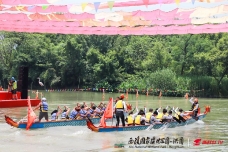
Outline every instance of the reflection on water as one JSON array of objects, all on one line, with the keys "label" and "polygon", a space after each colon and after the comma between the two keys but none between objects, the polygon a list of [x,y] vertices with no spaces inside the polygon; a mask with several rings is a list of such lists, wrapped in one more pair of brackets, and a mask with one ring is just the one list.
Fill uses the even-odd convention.
[{"label": "reflection on water", "polygon": [[[171,151],[210,151],[227,151],[228,142],[228,137],[227,102],[228,100],[222,99],[199,99],[200,106],[203,113],[204,109],[204,105],[211,105],[211,113],[209,113],[203,121],[199,121],[193,124],[175,128],[167,128],[162,130],[140,131],[121,132],[101,133],[92,132],[85,126],[70,126],[41,129],[27,131],[22,129],[13,128],[4,122],[4,114],[8,115],[17,121],[27,115],[27,107],[0,109],[0,152],[6,152],[11,151],[24,152],[57,151],[66,152],[79,151],[109,151]],[[83,101],[90,102],[94,102],[98,105],[102,100],[102,94],[98,93],[82,92],[45,92],[45,95],[48,101],[50,112],[55,109],[58,105],[62,106],[67,105],[73,108],[76,104],[78,102],[82,103]],[[174,138],[184,137],[184,145],[185,149],[171,149],[173,148],[165,149],[160,148],[152,149],[148,148],[144,149],[140,148],[131,149],[127,144],[130,138],[136,138],[137,136],[144,137],[150,137],[163,138],[167,137]],[[163,107],[170,106],[180,107],[185,110],[189,110],[191,105],[185,98],[171,98],[163,97],[159,100],[157,97],[149,96],[148,97],[140,95],[138,99],[138,104],[140,108],[146,107],[154,109],[161,106]],[[193,146],[193,142],[196,138],[200,138],[203,140],[224,140],[223,145],[207,145]],[[128,102],[133,104],[134,107],[136,105],[135,95],[129,95]],[[124,148],[114,148],[114,144],[121,143],[126,144]],[[116,97],[120,94],[108,93],[104,96],[108,99],[108,97]],[[109,125],[115,125],[115,119],[113,124],[110,121]],[[35,112],[38,116],[38,111]]]}]

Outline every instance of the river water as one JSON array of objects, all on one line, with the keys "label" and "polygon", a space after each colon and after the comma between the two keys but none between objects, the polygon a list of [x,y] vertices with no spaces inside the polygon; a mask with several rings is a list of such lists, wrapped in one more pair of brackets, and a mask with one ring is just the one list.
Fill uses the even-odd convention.
[{"label": "river water", "polygon": [[[227,107],[228,99],[211,99],[199,98],[200,107],[202,113],[204,110],[204,105],[211,105],[211,112],[202,120],[190,125],[173,128],[163,128],[158,130],[144,131],[113,132],[101,133],[92,132],[85,126],[69,126],[40,129],[31,130],[27,131],[23,129],[13,128],[4,122],[4,115],[8,115],[16,121],[18,121],[27,114],[27,107],[13,108],[4,108],[0,109],[0,152],[38,152],[42,151],[51,152],[63,152],[86,151],[90,152],[103,151],[132,151],[136,152],[143,151],[191,151],[227,151],[228,145],[228,109]],[[87,103],[93,102],[98,105],[102,100],[103,95],[101,93],[87,92],[80,91],[82,92],[44,92],[44,96],[46,97],[49,104],[49,113],[53,110],[57,108],[58,105],[62,107],[66,105],[72,108],[78,103],[86,102]],[[139,108],[143,108],[145,106],[149,108],[166,107],[167,105],[171,106],[180,107],[185,110],[189,110],[191,106],[190,102],[183,98],[171,98],[165,97],[159,98],[155,96],[150,96],[140,95],[136,100],[136,96],[130,94],[127,101],[135,106],[137,100]],[[169,138],[170,140],[169,146],[166,144],[159,143],[145,147],[138,147],[133,144],[128,143],[131,137],[134,141],[138,136],[140,137],[160,139],[165,138]],[[110,93],[105,93],[103,101],[107,103],[109,97],[113,97],[115,98],[120,94]],[[193,141],[198,138],[201,138],[201,144],[197,146],[193,145]],[[180,143],[172,143],[175,139],[179,139],[183,137],[183,145]],[[121,144],[125,146],[122,148],[114,148],[115,144],[119,145]],[[115,125],[115,118],[112,123],[110,121],[109,125]],[[213,140],[214,144],[207,143],[208,140]],[[207,144],[202,144],[203,140]],[[35,111],[37,115],[38,117],[38,111]],[[30,97],[34,97],[33,93]]]}]

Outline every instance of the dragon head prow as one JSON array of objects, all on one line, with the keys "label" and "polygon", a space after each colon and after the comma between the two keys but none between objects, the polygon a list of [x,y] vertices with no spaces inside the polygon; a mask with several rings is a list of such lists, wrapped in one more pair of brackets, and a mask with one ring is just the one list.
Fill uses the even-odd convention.
[{"label": "dragon head prow", "polygon": [[19,124],[11,119],[11,118],[5,115],[5,119],[6,123],[12,126],[17,128]]}]

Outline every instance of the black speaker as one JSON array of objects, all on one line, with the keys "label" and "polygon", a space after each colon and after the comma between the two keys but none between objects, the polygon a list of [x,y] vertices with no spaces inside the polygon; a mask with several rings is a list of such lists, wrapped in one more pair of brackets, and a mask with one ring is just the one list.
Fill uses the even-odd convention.
[{"label": "black speaker", "polygon": [[26,67],[22,66],[24,67],[19,67],[19,73],[18,80],[19,78],[17,85],[18,83],[18,91],[22,92],[21,93],[21,99],[27,99],[28,93],[28,67]]}]

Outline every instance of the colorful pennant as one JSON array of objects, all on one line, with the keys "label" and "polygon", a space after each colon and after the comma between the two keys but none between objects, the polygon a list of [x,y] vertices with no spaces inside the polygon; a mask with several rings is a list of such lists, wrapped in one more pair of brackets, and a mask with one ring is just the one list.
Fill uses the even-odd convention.
[{"label": "colorful pennant", "polygon": [[41,9],[45,10],[50,6],[46,5],[41,7],[43,8]]},{"label": "colorful pennant", "polygon": [[94,7],[96,12],[97,12],[100,5],[100,2],[94,2]]},{"label": "colorful pennant", "polygon": [[114,5],[114,1],[108,1],[108,5],[110,9],[111,11]]},{"label": "colorful pennant", "polygon": [[82,11],[84,11],[86,6],[87,6],[88,3],[82,3],[82,5],[81,3]]},{"label": "colorful pennant", "polygon": [[149,1],[150,0],[143,0],[144,5],[147,7],[148,7]]}]

